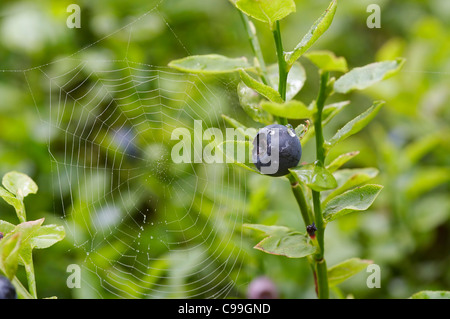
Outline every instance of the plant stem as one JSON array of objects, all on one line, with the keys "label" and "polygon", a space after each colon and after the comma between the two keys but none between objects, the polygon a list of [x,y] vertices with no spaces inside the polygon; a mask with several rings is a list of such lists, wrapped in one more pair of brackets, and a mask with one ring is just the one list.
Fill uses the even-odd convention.
[{"label": "plant stem", "polygon": [[326,261],[327,260],[323,259],[319,261],[316,261],[316,270],[318,286],[318,298],[321,299],[328,299],[329,297],[328,273]]},{"label": "plant stem", "polygon": [[244,27],[247,33],[252,50],[259,64],[261,71],[261,76],[260,74],[261,79],[264,84],[269,85],[267,79],[267,71],[265,63],[259,41],[256,34],[256,30],[254,24],[249,20],[248,16],[243,13],[242,11],[238,10],[244,25]]},{"label": "plant stem", "polygon": [[[280,24],[279,21],[276,21],[276,26],[273,32],[274,39],[275,41],[277,58],[278,62],[279,76],[278,90],[281,97],[285,102],[286,99],[286,94],[287,80],[288,72],[286,66],[286,62],[284,58],[284,54],[281,36]],[[288,122],[286,118],[280,117],[279,120],[281,125],[286,125]]]},{"label": "plant stem", "polygon": [[32,256],[30,256],[30,262],[26,264],[25,265],[26,274],[28,285],[28,289],[33,298],[37,299],[37,295],[36,284],[34,269],[33,263]]},{"label": "plant stem", "polygon": [[319,161],[319,165],[324,165],[325,155],[324,146],[323,148],[324,140],[322,126],[322,113],[325,101],[327,97],[326,95],[327,85],[329,78],[329,72],[322,72],[320,80],[320,84],[318,96],[316,102],[317,112],[314,120],[314,124],[316,140],[316,152],[317,160]]},{"label": "plant stem", "polygon": [[[314,211],[314,217],[317,230],[316,235],[319,249],[315,256],[316,267],[318,286],[318,295],[319,299],[329,299],[329,293],[328,276],[326,262],[324,258],[324,223],[321,209],[320,192],[312,190],[312,192]],[[316,102],[317,111],[314,120],[316,143],[316,151],[317,165],[323,166],[325,161],[324,140],[322,126],[322,112],[327,95],[327,86],[329,78],[329,72],[322,72],[320,79],[320,84],[318,96]]]},{"label": "plant stem", "polygon": [[34,298],[27,290],[18,279],[17,277],[14,277],[12,281],[13,284],[16,289],[17,294],[19,298],[24,299],[34,299]]},{"label": "plant stem", "polygon": [[287,176],[290,181],[292,191],[296,199],[299,206],[302,217],[305,224],[305,226],[311,225],[312,224],[314,220],[311,212],[308,207],[304,193],[299,183],[291,172]]},{"label": "plant stem", "polygon": [[16,208],[16,212],[20,223],[22,223],[26,222],[26,212],[24,204],[22,200],[21,199],[19,207],[14,207]]}]

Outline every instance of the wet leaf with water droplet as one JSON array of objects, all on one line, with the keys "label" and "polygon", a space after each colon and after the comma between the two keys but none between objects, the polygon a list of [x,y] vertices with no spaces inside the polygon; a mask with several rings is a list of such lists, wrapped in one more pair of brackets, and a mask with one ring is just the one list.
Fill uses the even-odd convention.
[{"label": "wet leaf with water droplet", "polygon": [[346,94],[353,90],[361,90],[390,77],[398,72],[404,64],[405,60],[400,58],[393,61],[387,61],[372,63],[365,66],[352,69],[351,71],[345,74],[335,81],[334,86],[334,92]]},{"label": "wet leaf with water droplet", "polygon": [[235,3],[236,7],[249,16],[258,20],[269,24],[272,29],[275,22],[284,18],[296,10],[295,2],[292,0],[236,0]]},{"label": "wet leaf with water droplet", "polygon": [[269,102],[263,101],[260,106],[266,111],[273,115],[282,117],[290,119],[302,119],[311,118],[313,114],[313,110],[309,109],[306,105],[299,101],[295,100],[292,100],[285,103],[279,103]]},{"label": "wet leaf with water droplet", "polygon": [[169,66],[182,72],[215,74],[235,72],[241,69],[253,70],[253,67],[250,65],[245,57],[235,58],[229,58],[221,55],[215,54],[211,54],[209,55],[195,55],[172,61],[169,64]]},{"label": "wet leaf with water droplet", "polygon": [[294,49],[292,52],[285,53],[285,59],[288,65],[292,65],[298,59],[316,42],[329,27],[331,24],[335,14],[337,5],[337,0],[333,0],[329,6],[319,19],[317,19],[306,35],[302,39]]},{"label": "wet leaf with water droplet", "polygon": [[[291,68],[288,75],[286,86],[286,101],[292,100],[303,87],[306,80],[306,73],[303,67],[300,63],[296,62]],[[273,64],[268,67],[268,78],[273,88],[278,91],[279,79],[279,69],[278,64]]]},{"label": "wet leaf with water droplet", "polygon": [[[359,169],[345,169],[339,170],[333,174],[336,180],[338,185],[336,189],[332,191],[323,194],[326,198],[324,199],[323,204],[324,205],[333,198],[354,187],[360,185],[369,180],[376,177],[379,171],[375,168],[363,168]],[[364,198],[359,198],[362,200]]]},{"label": "wet leaf with water droplet", "polygon": [[381,191],[384,186],[372,184],[368,184],[348,191],[334,198],[327,203],[323,209],[323,215],[326,222],[329,222],[335,219],[356,211],[363,211],[369,208],[372,204]]},{"label": "wet leaf with water droplet", "polygon": [[297,177],[297,179],[301,182],[305,183],[307,186],[316,191],[322,191],[332,189],[337,187],[337,183],[333,175],[324,168],[317,164],[309,164],[297,167],[289,170]]},{"label": "wet leaf with water droplet", "polygon": [[355,275],[361,271],[367,268],[367,266],[374,262],[371,260],[365,260],[358,258],[351,258],[329,268],[328,269],[328,281],[330,286],[335,286]]},{"label": "wet leaf with water droplet", "polygon": [[283,226],[269,226],[257,224],[244,224],[243,226],[247,228],[264,232],[269,237],[266,237],[257,244],[254,248],[273,255],[280,255],[292,258],[303,258],[316,252],[316,247],[309,242],[309,236],[307,235]]}]

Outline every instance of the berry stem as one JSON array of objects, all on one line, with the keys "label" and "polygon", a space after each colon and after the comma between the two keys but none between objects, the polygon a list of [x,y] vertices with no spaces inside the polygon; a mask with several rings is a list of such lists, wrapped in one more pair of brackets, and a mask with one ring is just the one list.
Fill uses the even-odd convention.
[{"label": "berry stem", "polygon": [[307,204],[305,196],[303,190],[301,186],[295,177],[291,172],[287,176],[291,184],[291,188],[299,206],[302,217],[305,224],[305,226],[310,225],[314,222],[314,219],[310,210]]},{"label": "berry stem", "polygon": [[325,101],[327,97],[327,86],[329,78],[329,72],[322,72],[320,79],[320,84],[318,96],[316,102],[317,112],[314,120],[314,124],[316,140],[316,152],[317,160],[319,161],[319,165],[323,166],[325,159],[324,141],[322,125],[322,113],[324,106]]},{"label": "berry stem", "polygon": [[[317,228],[316,235],[318,246],[318,251],[315,256],[316,269],[318,286],[318,295],[319,299],[329,299],[329,292],[328,275],[326,263],[324,256],[324,233],[325,227],[321,209],[320,192],[312,190],[315,224]],[[320,78],[320,83],[318,96],[316,102],[317,111],[314,120],[316,143],[316,157],[318,165],[323,166],[325,161],[324,140],[322,126],[322,112],[327,95],[327,86],[329,78],[329,72],[322,72]]]},{"label": "berry stem", "polygon": [[[286,94],[287,82],[288,72],[286,62],[284,58],[284,54],[279,21],[276,21],[276,26],[273,32],[276,48],[276,52],[278,61],[279,77],[278,90],[281,97],[284,102],[286,99]],[[278,119],[280,123],[279,124],[285,125],[289,123],[285,117],[279,117]]]},{"label": "berry stem", "polygon": [[26,212],[25,207],[23,201],[19,201],[19,205],[20,206],[16,207],[16,211],[18,218],[21,224],[22,223],[26,222]]}]

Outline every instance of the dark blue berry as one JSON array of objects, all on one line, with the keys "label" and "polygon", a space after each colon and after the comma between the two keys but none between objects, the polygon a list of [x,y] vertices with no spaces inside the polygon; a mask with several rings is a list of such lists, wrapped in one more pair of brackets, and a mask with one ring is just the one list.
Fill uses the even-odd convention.
[{"label": "dark blue berry", "polygon": [[0,276],[0,299],[16,299],[16,291],[14,287],[11,283],[6,277]]},{"label": "dark blue berry", "polygon": [[252,160],[257,169],[263,174],[274,176],[283,176],[289,173],[289,168],[292,168],[298,165],[302,154],[301,144],[299,139],[292,128],[277,124],[273,124],[260,129],[253,142],[253,146]]}]

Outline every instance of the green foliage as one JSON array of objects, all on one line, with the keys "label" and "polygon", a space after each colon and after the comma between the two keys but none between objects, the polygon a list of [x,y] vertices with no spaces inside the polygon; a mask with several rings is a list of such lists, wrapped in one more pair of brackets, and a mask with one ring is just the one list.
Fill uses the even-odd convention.
[{"label": "green foliage", "polygon": [[275,22],[284,18],[296,10],[295,2],[292,0],[237,0],[235,3],[236,7],[251,17],[261,21],[269,24],[270,28],[273,29]]},{"label": "green foliage", "polygon": [[[292,100],[303,87],[305,83],[306,79],[306,73],[302,65],[297,62],[291,68],[287,77],[286,92],[286,101]],[[273,88],[278,91],[279,80],[279,70],[278,65],[274,64],[269,66],[267,71],[268,73],[268,78]]]},{"label": "green foliage", "polygon": [[327,165],[326,169],[331,173],[332,173],[338,169],[347,162],[359,154],[359,151],[353,151],[355,152],[351,152],[339,155],[338,157],[334,159],[331,163]]},{"label": "green foliage", "polygon": [[21,235],[22,234],[18,233],[3,239],[0,243],[0,269],[6,277],[12,280],[14,277],[18,267],[19,259],[19,250],[21,246]]},{"label": "green foliage", "polygon": [[[153,173],[155,161],[149,159],[144,178],[127,178],[126,191],[114,192],[99,205],[103,190],[119,179],[91,172],[97,163],[83,163],[85,170],[69,163],[63,153],[66,146],[82,158],[86,155],[81,145],[67,143],[76,122],[98,133],[99,159],[103,158],[114,144],[98,123],[90,122],[80,108],[59,115],[65,134],[46,121],[56,117],[59,94],[49,94],[49,86],[59,84],[56,78],[83,62],[88,62],[73,78],[73,83],[100,94],[93,85],[100,69],[112,81],[112,67],[125,68],[119,75],[139,81],[142,69],[164,65],[187,54],[205,54],[216,52],[232,57],[248,56],[237,61],[256,80],[278,90],[278,74],[269,25],[250,16],[249,22],[252,46],[259,47],[259,61],[253,61],[238,9],[228,1],[164,1],[153,11],[154,1],[138,0],[134,2],[113,1],[100,5],[94,2],[82,8],[82,29],[65,28],[66,4],[62,2],[5,1],[0,4],[2,14],[1,69],[28,70],[16,72],[0,72],[0,165],[3,174],[14,169],[39,177],[39,196],[27,196],[22,203],[10,190],[0,186],[0,194],[6,204],[0,204],[1,226],[7,234],[15,228],[17,210],[34,222],[44,216],[50,225],[61,218],[72,228],[67,239],[48,250],[32,252],[43,255],[33,261],[38,278],[38,295],[71,298],[113,298],[204,297],[200,290],[219,296],[226,290],[229,297],[245,297],[247,283],[258,275],[269,274],[284,298],[311,298],[315,296],[310,266],[305,259],[280,258],[252,250],[256,238],[240,233],[242,220],[253,224],[283,225],[302,230],[297,206],[284,178],[271,179],[241,168],[192,165],[167,165],[169,174],[160,180]],[[449,45],[448,10],[445,1],[383,2],[382,29],[368,29],[365,24],[366,4],[356,1],[339,1],[333,24],[320,40],[316,37],[325,18],[309,28],[315,17],[321,16],[328,2],[296,1],[296,11],[280,22],[287,50],[300,39],[299,56],[288,75],[286,100],[295,99],[314,111],[308,120],[289,119],[304,146],[302,162],[314,162],[317,78],[316,67],[337,79],[322,111],[322,124],[326,141],[373,100],[385,100],[386,104],[364,129],[342,140],[329,150],[324,166],[339,181],[346,171],[373,167],[380,170],[374,182],[385,186],[366,214],[353,214],[326,225],[327,263],[334,266],[354,252],[382,266],[382,289],[369,289],[356,277],[339,284],[343,297],[350,293],[356,298],[406,298],[423,289],[437,290],[420,295],[436,296],[450,287],[448,272],[448,242],[450,210],[448,174],[450,146],[448,142],[450,117],[448,102]],[[247,94],[235,96],[238,69],[212,63],[213,73],[189,71],[198,75],[188,78],[192,87],[166,80],[171,70],[161,69],[158,86],[142,84],[145,90],[158,89],[167,114],[176,118],[170,109],[183,107],[174,102],[188,92],[192,99],[181,122],[169,121],[157,129],[153,126],[156,116],[147,113],[144,121],[134,100],[117,93],[125,103],[113,108],[127,114],[137,134],[136,144],[155,157],[155,144],[167,147],[165,135],[170,129],[194,119],[220,119],[210,125],[238,127],[241,133],[280,120],[262,108],[262,104],[273,103],[241,82]],[[19,272],[13,280],[20,297],[32,297],[18,278],[25,280],[22,265],[15,270],[14,250],[18,251],[21,236],[0,239],[0,245],[8,245],[0,256],[0,263],[11,265],[9,273]],[[395,70],[401,56],[408,60],[387,82],[377,82],[390,73],[377,68],[365,73],[359,80],[344,71],[342,56],[348,69],[376,62]],[[89,213],[113,202],[122,203],[116,224],[96,224]],[[146,217],[156,227],[145,227],[139,242],[128,229],[135,208],[151,211]],[[188,250],[203,249],[200,259],[209,267],[196,268],[192,277],[185,276],[195,262],[183,263],[179,260],[199,260],[199,253],[185,254],[173,248],[168,254],[164,244],[181,242]],[[81,289],[66,289],[67,264],[82,263],[84,284]],[[305,74],[300,91],[288,90],[299,61]],[[312,209],[311,188],[299,181],[308,210]],[[124,256],[137,256],[136,265],[145,264],[143,268],[124,265]],[[326,196],[337,189],[321,191],[322,204],[331,201]],[[100,61],[122,61],[126,58],[130,64],[106,64]],[[203,105],[196,86],[211,102]],[[150,245],[150,262],[143,252],[144,245]],[[32,36],[33,41],[23,41],[21,30]],[[170,222],[175,231],[166,231],[165,218]],[[164,89],[183,93],[166,96]],[[116,152],[118,162],[130,165]],[[261,57],[267,60],[269,67],[265,70]],[[78,178],[54,180],[65,175]],[[220,275],[215,268],[214,263],[220,264]],[[138,189],[145,189],[144,196],[139,195]],[[172,186],[183,185],[181,192]],[[69,56],[63,63],[53,63]],[[251,142],[254,134],[245,136]],[[196,178],[188,178],[193,170]],[[343,97],[340,90],[350,93]],[[334,277],[329,273],[330,286]]]},{"label": "green foliage", "polygon": [[[24,221],[16,226],[0,219],[0,232],[4,237],[0,239],[0,269],[15,285],[20,297],[25,298],[31,297],[37,298],[36,286],[32,254],[32,250],[36,248],[40,249],[47,248],[64,239],[65,235],[65,231],[63,226],[51,225],[42,226],[44,218],[33,221]],[[23,198],[31,193],[35,194],[38,189],[37,185],[31,178],[24,174],[16,172],[11,172],[4,175],[3,180],[3,185],[7,190],[0,188],[2,198],[9,204],[13,205],[16,211],[20,221],[25,220]],[[19,265],[24,266],[26,271],[29,290],[29,294],[15,277]]]},{"label": "green foliage", "polygon": [[379,172],[376,168],[362,168],[360,169],[342,169],[336,172],[334,176],[337,182],[337,187],[332,191],[328,194],[325,194],[326,198],[323,202],[323,204],[327,203],[328,201],[337,196],[350,189],[360,185],[371,179],[375,178]]},{"label": "green foliage", "polygon": [[379,185],[366,185],[348,191],[334,198],[327,203],[324,207],[323,213],[326,223],[348,214],[357,211],[364,211],[368,209],[372,204],[376,198],[379,194],[383,187]]},{"label": "green foliage", "polygon": [[290,119],[303,119],[310,118],[314,111],[310,109],[304,104],[301,101],[293,100],[284,103],[280,103],[268,102],[263,101],[261,104],[262,109],[268,112],[273,115],[283,117]]},{"label": "green foliage", "polygon": [[379,111],[384,104],[384,101],[378,101],[373,104],[370,108],[363,113],[347,123],[340,129],[337,132],[330,140],[326,142],[325,147],[329,150],[337,144],[352,135],[357,133],[363,128],[370,123]]},{"label": "green foliage", "polygon": [[337,6],[337,0],[333,0],[330,4],[326,11],[316,21],[307,33],[297,45],[292,52],[285,53],[285,59],[289,65],[293,65],[293,63],[303,55],[323,34],[330,26],[335,14]]},{"label": "green foliage", "polygon": [[2,183],[5,189],[0,186],[0,195],[6,202],[14,207],[16,211],[18,217],[20,221],[24,222],[26,219],[25,207],[24,206],[23,199],[30,194],[34,194],[37,192],[38,188],[34,181],[26,175],[21,173],[15,172],[11,172],[3,175]]},{"label": "green foliage", "polygon": [[410,299],[450,299],[450,291],[420,291],[411,296]]},{"label": "green foliage", "polygon": [[30,194],[36,194],[38,188],[34,181],[26,175],[21,173],[15,172],[11,172],[4,175],[2,181],[3,186],[10,192],[19,200],[24,200],[22,199]]},{"label": "green foliage", "polygon": [[312,51],[305,54],[305,56],[321,70],[324,71],[335,71],[344,72],[344,73],[348,71],[347,62],[344,57],[337,57],[333,52],[324,50],[315,50],[317,51]]},{"label": "green foliage", "polygon": [[209,55],[195,56],[191,56],[181,59],[172,61],[169,66],[175,69],[185,72],[197,73],[216,74],[235,72],[241,69],[252,69],[246,58],[229,58],[221,55],[213,54]]},{"label": "green foliage", "polygon": [[308,164],[300,167],[289,170],[295,175],[298,180],[307,185],[311,189],[316,191],[320,191],[327,190],[335,188],[337,184],[336,180],[333,175],[321,166],[312,164]]},{"label": "green foliage", "polygon": [[238,95],[240,104],[243,109],[254,121],[259,122],[264,124],[268,124],[273,121],[273,117],[267,112],[263,110],[260,104],[262,100],[260,95],[254,90],[250,88],[242,82],[238,86]]},{"label": "green foliage", "polygon": [[[298,258],[314,255],[308,259],[313,269],[319,298],[328,298],[328,287],[339,283],[358,272],[369,262],[354,258],[327,270],[324,266],[324,230],[327,223],[355,211],[363,211],[369,208],[382,189],[380,185],[361,185],[378,175],[378,170],[374,168],[338,169],[359,152],[346,153],[339,156],[325,168],[325,157],[330,150],[351,136],[359,132],[373,120],[385,102],[376,102],[367,110],[345,124],[332,138],[325,142],[323,135],[323,128],[348,105],[349,101],[336,102],[325,106],[326,99],[335,93],[347,93],[355,89],[363,89],[396,73],[404,63],[404,59],[370,64],[361,68],[356,68],[348,72],[347,62],[345,58],[339,58],[331,51],[313,51],[305,56],[319,68],[320,79],[318,96],[308,107],[302,102],[294,99],[303,86],[306,79],[306,74],[302,66],[296,62],[318,39],[330,26],[336,11],[337,1],[332,1],[328,8],[314,24],[292,52],[282,53],[283,48],[280,29],[278,21],[295,11],[295,3],[290,1],[254,1],[238,0],[232,3],[244,13],[253,18],[268,23],[274,37],[278,61],[278,65],[272,65],[266,69],[260,46],[253,26],[247,18],[243,19],[257,63],[260,67],[256,77],[251,76],[242,68],[238,70],[242,81],[238,86],[239,101],[244,110],[254,121],[266,124],[275,121],[281,124],[287,124],[288,120],[301,120],[312,119],[315,129],[309,129],[309,122],[298,125],[295,131],[305,144],[314,134],[316,142],[316,161],[312,164],[301,165],[291,169],[288,177],[306,227],[313,220],[316,225],[317,235],[308,231],[312,239],[310,243],[308,236],[282,226],[268,226],[260,224],[244,225],[246,227],[262,231],[268,236],[258,243],[255,248],[270,254]],[[219,145],[219,149],[232,163],[255,172],[250,158],[237,155],[236,148],[243,149],[249,155],[252,147],[251,141],[225,141]],[[240,123],[225,116],[226,121],[239,130],[245,129]],[[337,80],[328,74],[333,71],[346,73]],[[312,199],[305,197],[305,191],[312,194]],[[319,192],[324,192],[325,198],[321,200]],[[206,68],[204,73],[210,72]]]},{"label": "green foliage", "polygon": [[357,258],[351,258],[329,268],[328,269],[328,277],[330,286],[335,286],[341,283],[355,275],[361,271],[368,268],[366,267],[374,262],[370,260],[365,260]]},{"label": "green foliage", "polygon": [[386,61],[373,63],[365,66],[353,69],[339,78],[334,84],[334,90],[338,93],[346,94],[353,90],[362,90],[378,82],[388,78],[398,73],[405,61],[404,59],[397,59],[394,61]]},{"label": "green foliage", "polygon": [[277,103],[283,103],[283,99],[281,97],[278,91],[267,85],[263,84],[263,83],[256,80],[243,70],[240,70],[239,72],[242,80],[245,85],[254,90],[264,97],[268,99],[270,101]]},{"label": "green foliage", "polygon": [[291,258],[302,258],[315,253],[317,248],[309,242],[308,236],[299,232],[283,226],[270,226],[254,224],[243,224],[244,227],[264,232],[267,236],[254,247],[255,248],[269,254],[285,256]]}]

